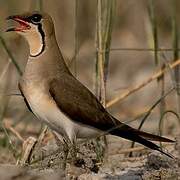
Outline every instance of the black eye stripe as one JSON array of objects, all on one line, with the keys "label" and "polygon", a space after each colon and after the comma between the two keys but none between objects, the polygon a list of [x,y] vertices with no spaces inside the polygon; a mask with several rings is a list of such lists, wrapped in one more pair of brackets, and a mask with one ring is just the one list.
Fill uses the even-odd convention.
[{"label": "black eye stripe", "polygon": [[31,23],[36,24],[37,24],[41,21],[42,17],[40,14],[33,14],[33,15],[28,17],[24,17],[24,20]]}]

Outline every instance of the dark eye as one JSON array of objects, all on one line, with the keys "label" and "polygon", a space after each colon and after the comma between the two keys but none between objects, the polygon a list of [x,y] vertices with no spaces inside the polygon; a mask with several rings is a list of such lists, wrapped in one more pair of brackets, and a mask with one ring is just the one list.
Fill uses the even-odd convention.
[{"label": "dark eye", "polygon": [[39,23],[41,21],[42,17],[40,14],[35,14],[31,16],[31,22],[34,23]]}]

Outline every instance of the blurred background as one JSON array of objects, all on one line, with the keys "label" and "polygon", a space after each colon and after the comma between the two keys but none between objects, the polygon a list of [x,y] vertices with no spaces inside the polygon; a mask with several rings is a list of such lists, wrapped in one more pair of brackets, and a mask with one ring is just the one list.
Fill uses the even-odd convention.
[{"label": "blurred background", "polygon": [[[112,0],[112,13],[110,26],[111,30],[108,34],[109,39],[106,57],[109,62],[105,65],[107,70],[105,74],[107,76],[105,99],[108,111],[122,121],[128,121],[138,116],[137,120],[131,123],[134,127],[138,127],[142,119],[154,104],[154,107],[146,120],[142,129],[159,135],[159,126],[162,134],[171,137],[176,136],[179,132],[179,110],[180,106],[178,90],[179,79],[180,79],[178,67],[171,69],[168,63],[172,64],[178,59],[179,29],[180,7],[180,1],[176,0],[116,0]],[[24,138],[31,136],[37,137],[42,127],[41,123],[30,113],[26,107],[22,97],[19,96],[18,81],[20,77],[19,70],[24,71],[28,56],[28,46],[25,40],[20,36],[15,33],[5,33],[6,28],[12,25],[12,22],[8,22],[4,19],[10,15],[23,13],[23,12],[41,9],[51,15],[54,21],[57,40],[67,64],[76,77],[95,94],[99,97],[97,89],[98,74],[97,67],[99,49],[98,42],[97,27],[99,16],[97,0],[48,0],[44,1],[32,0],[0,0],[0,120],[1,126],[0,145],[1,149],[12,146],[15,147],[21,143],[14,140],[17,135],[12,129],[16,130]],[[151,82],[146,82],[143,87],[133,92],[128,96],[120,100],[120,97],[133,88],[140,85],[150,78],[164,67],[168,67],[166,73],[158,78],[154,78]],[[165,93],[174,87],[174,89],[168,95]],[[119,97],[119,99],[113,103],[109,102]],[[101,9],[103,11],[109,8],[105,6]],[[6,157],[6,161],[11,161],[11,158]],[[163,124],[160,124],[160,119],[163,119]],[[11,139],[11,145],[7,137]],[[166,94],[165,98],[162,97]]]}]

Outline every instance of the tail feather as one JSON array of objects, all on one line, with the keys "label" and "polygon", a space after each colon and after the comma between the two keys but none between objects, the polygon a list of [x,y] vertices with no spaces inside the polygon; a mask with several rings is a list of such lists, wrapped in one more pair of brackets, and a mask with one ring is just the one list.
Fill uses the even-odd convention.
[{"label": "tail feather", "polygon": [[125,124],[121,124],[123,125],[118,129],[115,129],[112,131],[111,132],[112,135],[120,136],[121,137],[132,141],[137,142],[151,149],[156,150],[162,153],[171,158],[173,158],[173,156],[167,152],[164,152],[161,148],[161,147],[157,145],[150,141],[149,140],[155,141],[166,142],[174,142],[174,141],[163,137],[151,134],[141,131],[135,129]]},{"label": "tail feather", "polygon": [[132,128],[133,131],[140,136],[148,140],[156,141],[163,142],[167,142],[171,143],[175,142],[175,141],[161,136],[155,135],[148,133],[142,131],[136,130]]}]

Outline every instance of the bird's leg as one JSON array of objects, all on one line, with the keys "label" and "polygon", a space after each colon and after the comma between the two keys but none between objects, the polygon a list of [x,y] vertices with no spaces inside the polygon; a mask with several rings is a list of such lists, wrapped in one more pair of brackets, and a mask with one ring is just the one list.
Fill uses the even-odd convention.
[{"label": "bird's leg", "polygon": [[70,143],[70,150],[72,161],[74,164],[75,164],[77,160],[78,150],[76,140],[74,140],[74,141]]},{"label": "bird's leg", "polygon": [[62,169],[65,170],[66,169],[67,159],[69,152],[69,144],[68,146],[69,140],[67,140],[63,137],[55,132],[52,133],[54,134],[56,141],[57,145],[61,148],[63,155]]},{"label": "bird's leg", "polygon": [[98,162],[102,163],[105,159],[107,154],[108,145],[107,141],[106,136],[101,137],[103,138],[97,138],[96,143],[95,150]]},{"label": "bird's leg", "polygon": [[64,139],[63,138],[64,143],[63,144],[63,162],[62,167],[64,171],[66,168],[67,160],[69,152],[68,140]]}]

